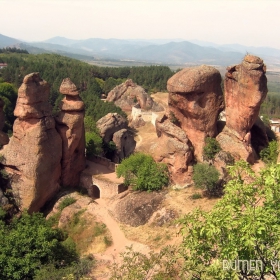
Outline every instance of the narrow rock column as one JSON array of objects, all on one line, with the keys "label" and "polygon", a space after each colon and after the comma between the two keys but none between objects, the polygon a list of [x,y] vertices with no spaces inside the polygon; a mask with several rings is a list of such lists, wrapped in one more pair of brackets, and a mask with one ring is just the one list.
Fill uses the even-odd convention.
[{"label": "narrow rock column", "polygon": [[61,139],[55,128],[55,122],[51,114],[51,107],[48,101],[49,97],[50,87],[48,83],[40,78],[39,73],[31,73],[25,77],[21,86],[18,91],[18,98],[14,114],[17,118],[14,123],[13,128],[13,135],[10,140],[9,144],[4,146],[2,153],[4,157],[4,163],[5,169],[10,176],[11,180],[10,182],[15,199],[21,209],[28,209],[29,212],[39,211],[42,206],[54,195],[59,188],[58,182],[61,174],[61,167],[60,163],[62,154],[62,148]]},{"label": "narrow rock column", "polygon": [[84,108],[84,104],[80,97],[77,89],[73,82],[68,78],[65,78],[60,87],[60,93],[65,96],[60,105],[60,111],[56,118],[56,127],[62,139],[62,166],[61,185],[68,187],[78,187],[80,180],[80,174],[85,168],[85,140],[84,117],[85,113]]}]

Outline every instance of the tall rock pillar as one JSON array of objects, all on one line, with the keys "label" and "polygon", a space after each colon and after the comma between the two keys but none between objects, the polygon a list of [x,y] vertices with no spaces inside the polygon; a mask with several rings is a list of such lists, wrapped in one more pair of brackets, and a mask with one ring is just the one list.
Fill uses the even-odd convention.
[{"label": "tall rock pillar", "polygon": [[56,118],[56,127],[62,139],[62,166],[61,185],[69,187],[78,187],[80,179],[80,174],[85,168],[85,140],[84,117],[85,113],[84,108],[84,104],[79,95],[77,88],[69,78],[65,78],[60,87],[60,93],[65,96],[60,105],[60,111]]},{"label": "tall rock pillar", "polygon": [[5,169],[11,177],[11,185],[14,196],[18,202],[21,209],[26,209],[30,212],[38,211],[55,193],[60,188],[58,183],[61,173],[61,167],[60,163],[62,154],[62,148],[61,139],[55,128],[55,122],[51,114],[51,107],[48,101],[50,87],[48,83],[40,78],[39,73],[31,73],[25,77],[21,86],[18,91],[18,97],[14,114],[17,118],[14,123],[13,128],[13,134],[8,145],[5,145],[1,153],[4,157],[4,162]]}]

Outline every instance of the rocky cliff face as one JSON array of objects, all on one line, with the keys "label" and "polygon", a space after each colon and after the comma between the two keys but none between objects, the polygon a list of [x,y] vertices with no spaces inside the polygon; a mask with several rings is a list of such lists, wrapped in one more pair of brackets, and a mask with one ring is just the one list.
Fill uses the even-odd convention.
[{"label": "rocky cliff face", "polygon": [[0,97],[0,149],[1,147],[2,146],[8,144],[9,140],[8,136],[3,132],[2,131],[3,128],[5,123],[5,118],[3,110],[4,104],[3,100]]},{"label": "rocky cliff face", "polygon": [[135,83],[130,79],[117,86],[112,90],[109,92],[106,100],[110,102],[114,102],[116,106],[119,106],[122,110],[127,111],[131,111],[132,107],[137,103],[139,104],[141,109],[146,109],[144,110],[152,109],[156,111],[160,111],[164,109],[158,104],[152,101],[152,99],[146,92],[143,88]]},{"label": "rocky cliff face", "polygon": [[50,199],[59,188],[58,180],[61,174],[62,141],[55,128],[55,122],[51,114],[51,107],[48,102],[50,85],[47,82],[41,79],[38,73],[34,73],[26,75],[21,86],[18,91],[18,98],[14,114],[17,118],[14,123],[13,130],[13,134],[8,145],[5,145],[1,152],[4,157],[4,167],[11,177],[12,190],[15,197],[20,203],[20,208],[29,210],[30,212],[37,211],[43,206],[48,199]]},{"label": "rocky cliff face", "polygon": [[258,57],[250,55],[246,55],[241,64],[229,67],[228,66],[224,83],[225,91],[225,101],[226,107],[225,111],[226,117],[226,125],[222,132],[218,135],[217,139],[224,150],[229,152],[237,159],[243,159],[251,163],[255,162],[256,156],[251,144],[251,130],[254,124],[257,120],[261,104],[265,98],[267,93],[267,80],[265,74],[266,68],[262,60]]},{"label": "rocky cliff face", "polygon": [[79,95],[79,93],[76,87],[69,78],[65,78],[60,87],[60,93],[65,96],[60,105],[61,110],[55,119],[56,121],[56,127],[58,132],[62,139],[62,162],[61,185],[69,187],[78,187],[80,178],[80,173],[85,169],[85,146],[84,113],[84,104]]},{"label": "rocky cliff face", "polygon": [[121,162],[121,160],[133,153],[136,145],[136,142],[133,135],[128,126],[128,122],[125,118],[120,115],[116,113],[109,113],[95,123],[100,132],[101,137],[102,137],[104,142],[108,144],[111,140],[115,143],[116,147],[112,160],[117,163]]},{"label": "rocky cliff face", "polygon": [[221,76],[218,70],[210,66],[203,65],[196,67],[183,69],[170,78],[167,83],[167,88],[169,92],[169,116],[179,127],[183,129],[194,147],[194,153],[197,160],[202,160],[202,153],[205,137],[215,137],[217,134],[217,120],[219,112],[223,109],[223,96],[221,86]]},{"label": "rocky cliff face", "polygon": [[150,148],[150,152],[155,160],[159,162],[167,163],[171,178],[170,178],[174,183],[182,185],[190,181],[190,175],[188,171],[188,166],[193,158],[193,150],[188,138],[185,132],[180,128],[171,122],[166,115],[162,114],[157,118],[156,123],[156,129],[158,137],[159,137],[157,143]]}]

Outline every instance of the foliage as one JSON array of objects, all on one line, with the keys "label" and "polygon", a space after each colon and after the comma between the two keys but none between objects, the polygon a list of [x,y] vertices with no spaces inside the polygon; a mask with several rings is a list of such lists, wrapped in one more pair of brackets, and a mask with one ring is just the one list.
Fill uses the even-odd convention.
[{"label": "foliage", "polygon": [[205,146],[203,148],[203,158],[207,160],[213,160],[215,156],[221,149],[220,145],[216,139],[215,138],[207,137],[205,140]]},{"label": "foliage", "polygon": [[199,193],[195,193],[191,195],[191,199],[196,200],[197,199],[201,199],[202,197],[203,196]]},{"label": "foliage", "polygon": [[173,280],[178,279],[178,273],[176,265],[176,261],[174,257],[175,248],[169,246],[164,248],[158,253],[152,251],[147,255],[134,251],[133,250],[132,246],[128,247],[126,251],[120,254],[122,260],[121,264],[114,263],[111,270],[112,274],[109,280],[141,280],[145,279],[158,280]]},{"label": "foliage", "polygon": [[26,50],[13,47],[8,47],[4,48],[0,48],[0,53],[23,53],[28,54],[28,51]]},{"label": "foliage", "polygon": [[206,191],[208,195],[214,195],[217,189],[219,177],[219,173],[215,167],[206,163],[199,163],[194,166],[193,180],[195,185],[195,187],[200,188]]},{"label": "foliage", "polygon": [[24,212],[20,218],[14,217],[12,223],[7,225],[0,221],[0,279],[24,279],[33,278],[35,274],[41,266],[51,263],[58,267],[62,264],[67,265],[78,260],[78,256],[75,250],[75,247],[63,243],[65,237],[61,230],[51,228],[49,224],[40,213],[35,213],[31,215]]},{"label": "foliage", "polygon": [[[185,279],[268,279],[264,276],[273,275],[279,280],[280,274],[277,264],[274,268],[272,262],[279,259],[280,255],[280,223],[279,219],[280,213],[280,191],[279,187],[280,181],[280,165],[271,165],[263,171],[259,177],[254,174],[247,163],[240,161],[235,164],[229,171],[232,178],[225,187],[225,194],[222,199],[218,202],[210,212],[203,211],[199,209],[187,215],[181,220],[183,241],[181,251],[184,261]],[[245,261],[258,260],[263,264],[258,266],[258,269],[251,269]],[[245,260],[243,268],[241,262],[237,270],[231,269],[229,263],[237,260]],[[223,270],[223,260],[225,265]]]},{"label": "foliage", "polygon": [[76,202],[76,199],[74,197],[68,196],[64,198],[60,203],[58,207],[59,210],[61,211],[68,206]]},{"label": "foliage", "polygon": [[102,155],[103,151],[102,146],[102,139],[99,134],[98,134],[95,132],[87,132],[85,133],[86,143],[86,156],[89,157],[93,155]]},{"label": "foliage", "polygon": [[161,163],[156,163],[151,156],[141,153],[135,153],[128,158],[123,160],[118,166],[116,172],[118,177],[123,176],[125,181],[125,185],[132,185],[134,190],[142,190],[151,191],[160,190],[162,187],[167,185],[169,181],[168,174],[168,170],[166,165]]},{"label": "foliage", "polygon": [[272,163],[276,163],[277,161],[278,156],[279,152],[278,147],[278,142],[275,140],[274,140],[270,142],[269,143],[268,147],[264,148],[260,153],[260,157],[264,162],[268,164]]}]

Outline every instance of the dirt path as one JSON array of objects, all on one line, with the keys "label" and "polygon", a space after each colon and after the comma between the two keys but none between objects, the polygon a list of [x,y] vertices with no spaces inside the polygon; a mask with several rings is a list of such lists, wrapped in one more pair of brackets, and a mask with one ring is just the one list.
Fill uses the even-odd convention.
[{"label": "dirt path", "polygon": [[108,266],[112,265],[114,262],[119,263],[121,262],[120,253],[125,251],[126,247],[133,246],[133,250],[139,252],[146,254],[150,251],[150,248],[146,245],[132,241],[126,238],[119,225],[110,215],[106,206],[106,200],[102,199],[98,199],[94,201],[97,203],[91,203],[88,207],[88,212],[94,215],[103,222],[111,233],[113,244],[109,247],[108,247],[106,251],[102,253],[94,254],[95,257],[99,263],[99,268],[97,272],[98,275],[95,275],[94,279],[99,280],[104,280],[109,278]]}]

